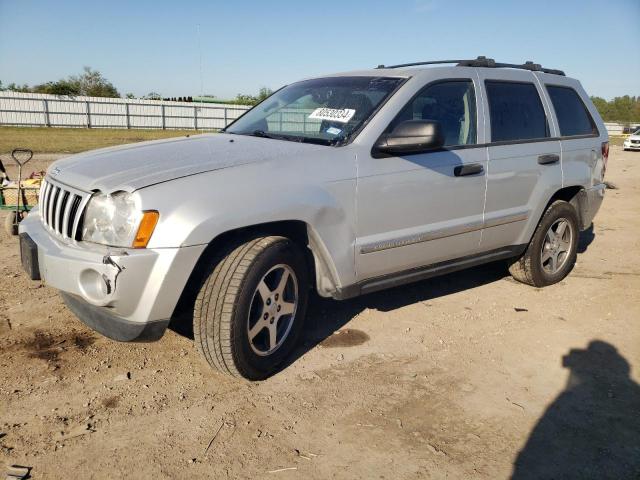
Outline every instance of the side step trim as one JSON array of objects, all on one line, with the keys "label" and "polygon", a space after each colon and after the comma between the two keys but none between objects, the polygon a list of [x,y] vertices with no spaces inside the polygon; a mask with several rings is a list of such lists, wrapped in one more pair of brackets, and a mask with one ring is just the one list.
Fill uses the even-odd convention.
[{"label": "side step trim", "polygon": [[398,286],[423,280],[479,265],[518,256],[523,253],[527,246],[527,244],[504,247],[480,254],[463,257],[383,276],[365,280],[338,290],[333,295],[333,299],[342,300]]}]

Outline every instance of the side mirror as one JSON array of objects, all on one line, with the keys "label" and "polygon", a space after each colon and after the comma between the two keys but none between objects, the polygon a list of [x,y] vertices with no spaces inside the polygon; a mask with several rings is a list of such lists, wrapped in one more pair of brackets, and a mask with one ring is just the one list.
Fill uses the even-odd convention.
[{"label": "side mirror", "polygon": [[374,154],[378,153],[394,155],[410,154],[426,152],[439,149],[444,145],[444,136],[439,122],[430,120],[409,120],[401,123],[396,126],[391,133],[382,136],[374,146]]}]

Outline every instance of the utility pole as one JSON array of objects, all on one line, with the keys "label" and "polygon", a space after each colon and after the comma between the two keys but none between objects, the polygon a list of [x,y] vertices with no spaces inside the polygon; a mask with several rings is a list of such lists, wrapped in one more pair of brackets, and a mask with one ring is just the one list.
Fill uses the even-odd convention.
[{"label": "utility pole", "polygon": [[[200,102],[202,107],[203,97],[203,80],[202,57],[202,48],[201,43],[200,24],[197,24],[198,50],[199,48],[199,61],[200,83]],[[194,118],[197,118],[197,110],[194,110]],[[197,119],[195,122],[196,130],[197,128]]]}]

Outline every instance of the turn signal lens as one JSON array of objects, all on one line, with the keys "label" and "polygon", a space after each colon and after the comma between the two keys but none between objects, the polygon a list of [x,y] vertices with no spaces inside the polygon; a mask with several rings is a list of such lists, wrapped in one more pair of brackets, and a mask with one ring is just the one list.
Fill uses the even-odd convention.
[{"label": "turn signal lens", "polygon": [[145,248],[150,240],[159,218],[159,212],[155,211],[145,211],[142,218],[137,232],[132,247],[135,248]]}]

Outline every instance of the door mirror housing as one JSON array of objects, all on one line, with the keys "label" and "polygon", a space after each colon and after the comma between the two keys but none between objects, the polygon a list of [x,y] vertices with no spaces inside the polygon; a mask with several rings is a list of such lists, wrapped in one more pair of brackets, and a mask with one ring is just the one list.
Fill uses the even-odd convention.
[{"label": "door mirror housing", "polygon": [[376,156],[391,155],[396,156],[406,154],[422,153],[439,149],[444,145],[444,137],[440,123],[432,120],[408,120],[398,124],[391,133],[382,135],[374,146],[373,153],[374,157]]}]

